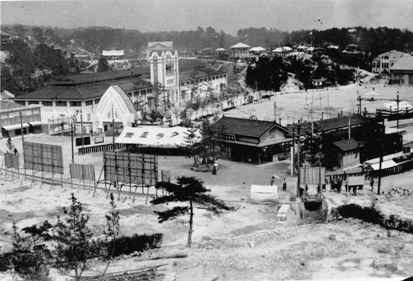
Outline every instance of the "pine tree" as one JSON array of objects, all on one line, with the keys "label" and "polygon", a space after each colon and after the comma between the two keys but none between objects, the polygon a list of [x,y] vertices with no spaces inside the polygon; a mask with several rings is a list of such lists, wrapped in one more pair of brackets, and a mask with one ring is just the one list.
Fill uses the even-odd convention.
[{"label": "pine tree", "polygon": [[71,205],[69,209],[63,208],[64,214],[68,216],[63,222],[58,216],[58,221],[55,227],[55,233],[53,238],[57,243],[55,254],[57,261],[57,266],[65,270],[74,270],[75,274],[76,280],[80,280],[82,274],[88,265],[88,259],[90,256],[90,252],[92,248],[92,233],[87,224],[89,219],[90,218],[83,213],[83,207],[72,192],[71,197]]},{"label": "pine tree", "polygon": [[221,201],[206,193],[211,191],[205,187],[202,181],[193,177],[186,177],[182,176],[177,178],[177,183],[163,182],[159,182],[156,184],[156,188],[161,188],[166,190],[168,195],[156,198],[150,202],[155,205],[159,204],[163,204],[171,202],[186,202],[188,206],[177,206],[165,211],[155,212],[158,216],[159,222],[161,223],[185,214],[189,214],[189,226],[187,247],[191,247],[192,241],[194,209],[194,203],[208,207],[206,209],[215,213],[219,213],[223,210],[232,210],[232,208],[228,206]]}]

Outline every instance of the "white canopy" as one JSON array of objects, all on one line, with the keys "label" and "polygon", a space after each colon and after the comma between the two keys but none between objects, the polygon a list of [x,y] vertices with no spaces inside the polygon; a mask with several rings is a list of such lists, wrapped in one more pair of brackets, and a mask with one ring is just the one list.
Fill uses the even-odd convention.
[{"label": "white canopy", "polygon": [[249,197],[249,201],[252,203],[275,202],[278,200],[278,186],[272,186],[256,185],[252,184],[251,187]]},{"label": "white canopy", "polygon": [[[186,139],[191,129],[184,127],[166,127],[166,128],[154,126],[143,126],[139,127],[125,127],[122,132],[120,136],[117,138],[116,143],[131,144],[137,144],[149,146],[162,147],[181,147],[189,145]],[[200,141],[201,137],[200,133],[197,129],[194,132],[196,135],[195,141]]]},{"label": "white canopy", "polygon": [[217,48],[216,51],[219,52],[226,51],[226,49],[222,48]]},{"label": "white canopy", "polygon": [[[398,166],[398,164],[392,160],[390,160],[382,162],[381,170],[386,169]],[[375,170],[379,170],[379,167],[380,163],[375,164],[371,165],[372,169]]]},{"label": "white canopy", "polygon": [[254,52],[261,52],[267,50],[265,48],[261,47],[254,47],[250,49],[249,50],[249,51]]}]

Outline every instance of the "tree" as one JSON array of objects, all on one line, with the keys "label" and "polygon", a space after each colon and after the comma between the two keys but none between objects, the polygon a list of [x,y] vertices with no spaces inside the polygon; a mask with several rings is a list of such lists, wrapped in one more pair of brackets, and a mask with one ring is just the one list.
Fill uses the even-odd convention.
[{"label": "tree", "polygon": [[69,209],[63,208],[64,214],[68,216],[65,221],[61,221],[59,216],[57,224],[54,227],[55,232],[52,239],[57,242],[55,253],[55,256],[57,260],[57,266],[65,270],[74,270],[76,280],[80,280],[82,274],[88,265],[88,260],[92,246],[92,233],[87,224],[89,219],[90,218],[83,213],[83,207],[72,192],[71,197],[71,205]]},{"label": "tree", "polygon": [[97,72],[106,72],[110,70],[110,68],[108,64],[108,62],[105,57],[100,57],[98,61]]},{"label": "tree", "polygon": [[107,242],[108,249],[107,247],[107,254],[105,258],[108,262],[104,272],[104,274],[106,273],[108,266],[109,268],[110,261],[113,256],[114,250],[114,244],[110,242],[118,238],[120,233],[120,226],[119,219],[120,221],[119,211],[117,211],[113,193],[110,194],[110,199],[111,211],[110,213],[105,215],[107,226],[107,230],[103,231]]},{"label": "tree", "polygon": [[181,215],[189,214],[189,226],[187,247],[191,248],[192,241],[194,209],[194,203],[208,207],[206,209],[215,213],[219,213],[223,210],[232,210],[232,208],[227,206],[224,202],[208,194],[209,190],[205,188],[202,181],[193,177],[187,177],[183,176],[177,178],[177,183],[163,182],[158,182],[155,187],[158,189],[164,189],[168,195],[161,196],[152,200],[151,203],[155,205],[173,202],[187,203],[189,205],[183,206],[177,206],[165,211],[154,211],[158,216],[159,222],[161,223]]}]

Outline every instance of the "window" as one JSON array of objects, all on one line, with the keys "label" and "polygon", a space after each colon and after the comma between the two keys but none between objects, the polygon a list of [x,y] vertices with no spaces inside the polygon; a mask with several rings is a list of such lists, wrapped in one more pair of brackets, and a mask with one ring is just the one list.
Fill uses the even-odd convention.
[{"label": "window", "polygon": [[42,101],[42,105],[45,106],[53,106],[53,102],[51,101]]},{"label": "window", "polygon": [[98,104],[100,101],[100,99],[95,99],[95,104]]},{"label": "window", "polygon": [[81,101],[71,101],[70,104],[71,107],[81,107]]},{"label": "window", "polygon": [[61,107],[66,107],[67,106],[67,102],[65,101],[56,101],[56,106]]},{"label": "window", "polygon": [[86,106],[90,106],[93,105],[93,100],[90,100],[86,101]]},{"label": "window", "polygon": [[25,105],[27,103],[24,101],[15,101],[16,103],[21,105]]},{"label": "window", "polygon": [[39,101],[29,101],[28,104],[30,105],[35,104],[39,104]]}]

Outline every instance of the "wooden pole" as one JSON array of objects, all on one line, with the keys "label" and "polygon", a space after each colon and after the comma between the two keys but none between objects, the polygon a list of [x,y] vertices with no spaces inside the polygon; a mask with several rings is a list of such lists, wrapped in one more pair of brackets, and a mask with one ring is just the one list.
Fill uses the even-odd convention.
[{"label": "wooden pole", "polygon": [[24,174],[24,179],[26,179],[26,168],[24,162],[24,135],[23,126],[22,115],[21,110],[19,114],[20,116],[20,122],[21,128],[22,144],[22,152],[23,158]]},{"label": "wooden pole", "polygon": [[399,116],[400,118],[399,111],[399,101],[400,103],[399,95],[397,95],[397,101],[396,99],[397,103],[397,129],[399,129]]},{"label": "wooden pole", "polygon": [[298,173],[297,184],[297,188],[296,193],[298,198],[300,194],[300,160],[300,152],[301,154],[300,147],[300,120],[298,120],[297,136],[298,140],[297,155],[297,167]]}]

